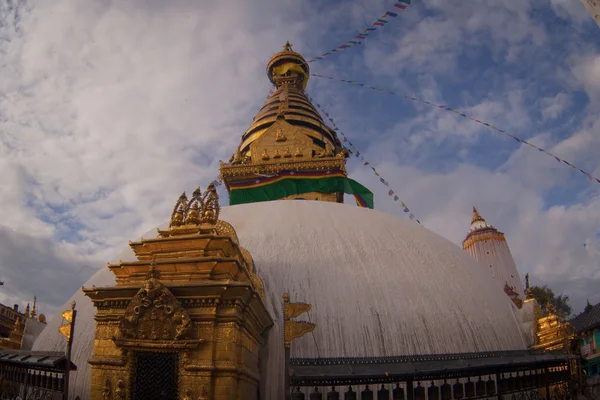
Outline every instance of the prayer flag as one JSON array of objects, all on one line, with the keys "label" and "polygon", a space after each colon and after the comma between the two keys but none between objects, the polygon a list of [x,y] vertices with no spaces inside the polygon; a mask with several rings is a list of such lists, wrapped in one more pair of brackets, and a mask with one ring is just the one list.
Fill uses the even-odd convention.
[{"label": "prayer flag", "polygon": [[406,9],[407,7],[406,5],[398,3],[397,3],[393,5],[395,6],[393,7],[396,7],[402,9]]},{"label": "prayer flag", "polygon": [[389,190],[388,195],[391,196],[394,194],[393,190]]},{"label": "prayer flag", "polygon": [[368,160],[367,162],[364,163],[364,166],[370,165],[369,164]]},{"label": "prayer flag", "polygon": [[405,213],[410,211],[409,210],[409,209],[405,207],[403,210]]},{"label": "prayer flag", "polygon": [[396,194],[394,197],[394,201],[398,201],[399,199],[399,198]]},{"label": "prayer flag", "polygon": [[397,17],[398,14],[390,11],[387,11],[385,15],[393,17]]},{"label": "prayer flag", "polygon": [[384,24],[380,22],[377,22],[372,25],[379,26],[384,26]]}]

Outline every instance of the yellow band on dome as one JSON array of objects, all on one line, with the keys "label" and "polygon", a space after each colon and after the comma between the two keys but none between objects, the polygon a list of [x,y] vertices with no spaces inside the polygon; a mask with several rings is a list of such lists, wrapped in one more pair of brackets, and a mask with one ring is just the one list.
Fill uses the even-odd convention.
[{"label": "yellow band on dome", "polygon": [[294,71],[302,74],[305,78],[302,85],[302,88],[305,89],[307,85],[309,77],[305,71],[303,70],[301,66],[295,63],[289,62],[288,62],[275,67],[273,67],[273,72],[274,72],[279,75],[283,75],[289,71]]}]

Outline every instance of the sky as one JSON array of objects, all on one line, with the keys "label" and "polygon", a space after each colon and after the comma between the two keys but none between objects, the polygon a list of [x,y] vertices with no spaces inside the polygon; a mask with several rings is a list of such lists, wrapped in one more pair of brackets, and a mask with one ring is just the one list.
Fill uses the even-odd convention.
[{"label": "sky", "polygon": [[[352,39],[394,4],[389,0],[312,1],[272,0],[234,1],[162,1],[58,0],[34,1],[0,0],[0,261],[0,302],[23,306],[37,295],[43,313],[52,314],[94,273],[140,235],[166,221],[181,191],[203,187],[218,176],[219,160],[228,160],[271,88],[265,73],[266,61],[288,40],[309,59]],[[440,0],[413,1],[412,5],[362,44],[310,64],[311,72],[362,82],[458,109],[520,137],[600,178],[600,30],[578,0],[478,0],[450,3]],[[313,77],[306,91],[329,112],[337,124],[427,228],[460,245],[469,228],[474,204],[485,218],[505,234],[521,275],[530,274],[533,285],[544,285],[570,297],[575,313],[582,311],[587,301],[600,303],[600,184],[546,155],[452,113],[354,85]],[[406,218],[399,203],[388,198],[387,190],[363,163],[350,159],[348,174],[374,191],[376,209]],[[219,192],[225,204],[227,195],[221,186]]]}]

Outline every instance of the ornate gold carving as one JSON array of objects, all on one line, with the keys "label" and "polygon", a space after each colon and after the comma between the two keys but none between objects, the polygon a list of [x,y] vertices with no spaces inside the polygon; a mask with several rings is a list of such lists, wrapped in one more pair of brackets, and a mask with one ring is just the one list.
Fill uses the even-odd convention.
[{"label": "ornate gold carving", "polygon": [[196,226],[200,224],[210,224],[214,225],[217,221],[219,216],[220,210],[219,200],[216,188],[211,182],[203,195],[199,187],[192,193],[192,198],[188,201],[185,192],[179,197],[173,209],[171,216],[169,228],[173,228],[187,226]]},{"label": "ornate gold carving", "polygon": [[111,383],[110,378],[106,378],[104,382],[104,385],[102,389],[102,399],[105,400],[110,400],[111,396],[111,391],[112,393],[111,387]]},{"label": "ornate gold carving", "polygon": [[190,317],[170,291],[158,279],[158,274],[154,269],[154,264],[143,286],[132,300],[126,310],[120,322],[119,328],[123,337],[136,339],[167,340],[172,339],[177,340],[185,337],[189,332],[192,326]]},{"label": "ornate gold carving", "polygon": [[284,158],[288,158],[292,157],[292,153],[291,155],[289,148],[286,148],[285,151],[284,156],[283,154]]},{"label": "ornate gold carving", "polygon": [[297,148],[295,153],[294,156],[297,157],[302,157],[303,155],[302,150],[301,152],[300,148]]},{"label": "ornate gold carving", "polygon": [[273,158],[281,158],[281,156],[279,152],[279,150],[275,149],[273,154]]},{"label": "ornate gold carving", "polygon": [[115,396],[116,400],[125,400],[126,398],[126,389],[125,384],[123,380],[118,380],[117,385],[115,392]]},{"label": "ornate gold carving", "polygon": [[266,160],[265,161],[270,159],[270,158],[268,154],[266,149],[264,150],[263,151],[261,157],[262,160]]},{"label": "ornate gold carving", "polygon": [[282,129],[278,127],[275,140],[278,142],[283,142],[287,140],[287,138]]},{"label": "ornate gold carving", "polygon": [[284,304],[284,347],[289,348],[291,345],[291,341],[304,335],[314,330],[316,324],[302,321],[291,321],[291,319],[311,310],[311,305],[304,303],[290,303],[290,295],[285,292],[283,296]]}]

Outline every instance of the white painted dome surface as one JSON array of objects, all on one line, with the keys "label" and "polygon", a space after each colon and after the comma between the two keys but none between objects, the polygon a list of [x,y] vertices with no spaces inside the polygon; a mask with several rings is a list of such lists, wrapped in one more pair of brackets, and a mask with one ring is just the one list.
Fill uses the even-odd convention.
[{"label": "white painted dome surface", "polygon": [[[276,322],[269,334],[268,342],[261,355],[262,397],[266,399],[283,398],[283,354],[281,322],[282,293],[289,292],[292,302],[306,302],[313,305],[312,311],[299,318],[316,323],[317,329],[292,343],[292,357],[390,356],[395,355],[524,349],[526,346],[510,300],[476,261],[459,247],[436,234],[416,224],[391,215],[348,205],[314,201],[275,201],[223,207],[221,218],[234,226],[240,239],[240,245],[248,249],[254,258],[258,273],[264,280],[267,306]],[[78,312],[73,357],[78,369],[71,381],[73,394],[88,398],[91,370],[87,361],[92,356],[95,308],[79,290],[66,304],[76,300]],[[56,350],[64,348],[64,340],[57,331],[61,316],[55,316],[35,344],[33,349]],[[113,274],[103,266],[84,287],[114,285]],[[135,261],[132,251],[128,250],[116,259]],[[155,229],[143,237],[155,237]]]}]

